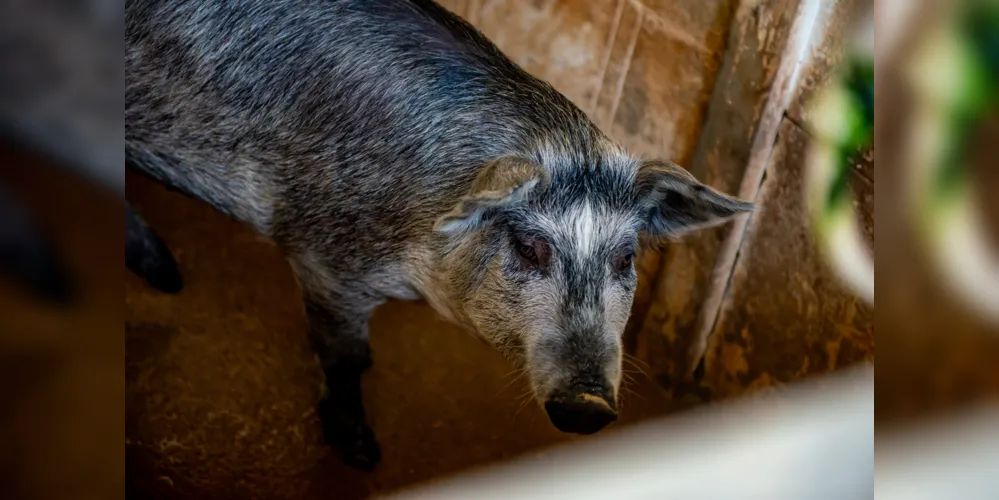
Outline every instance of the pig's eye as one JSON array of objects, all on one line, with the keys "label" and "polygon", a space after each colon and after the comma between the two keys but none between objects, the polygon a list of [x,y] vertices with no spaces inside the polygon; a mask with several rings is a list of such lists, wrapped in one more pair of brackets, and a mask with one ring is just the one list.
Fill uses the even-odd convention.
[{"label": "pig's eye", "polygon": [[524,244],[519,241],[515,241],[515,246],[518,253],[522,258],[531,262],[537,265],[537,256],[534,250],[533,246]]},{"label": "pig's eye", "polygon": [[518,256],[523,264],[532,267],[543,267],[548,265],[550,258],[550,248],[548,242],[541,238],[532,238],[526,242],[514,237],[513,245]]},{"label": "pig's eye", "polygon": [[634,257],[634,252],[628,252],[616,256],[613,260],[612,264],[616,271],[620,272],[624,272],[630,269],[632,265]]}]

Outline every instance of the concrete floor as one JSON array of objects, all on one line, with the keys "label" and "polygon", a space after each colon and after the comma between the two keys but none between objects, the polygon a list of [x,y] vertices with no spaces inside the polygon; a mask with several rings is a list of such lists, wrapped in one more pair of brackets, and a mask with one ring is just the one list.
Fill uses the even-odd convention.
[{"label": "concrete floor", "polygon": [[[512,367],[487,345],[441,320],[425,303],[390,303],[377,311],[370,331],[375,363],[363,382],[367,412],[383,450],[384,460],[373,474],[359,473],[341,466],[321,442],[318,420],[312,408],[318,396],[320,373],[306,341],[304,315],[290,270],[275,246],[202,204],[136,176],[128,176],[128,197],[171,246],[184,274],[186,288],[176,297],[157,293],[131,274],[125,279],[127,418],[126,429],[127,483],[130,496],[173,498],[246,498],[251,497],[360,498],[527,453],[577,437],[560,434],[527,395],[527,385],[511,373]],[[638,367],[631,367],[633,381],[625,390],[621,420],[603,433],[669,411],[668,397]]]}]

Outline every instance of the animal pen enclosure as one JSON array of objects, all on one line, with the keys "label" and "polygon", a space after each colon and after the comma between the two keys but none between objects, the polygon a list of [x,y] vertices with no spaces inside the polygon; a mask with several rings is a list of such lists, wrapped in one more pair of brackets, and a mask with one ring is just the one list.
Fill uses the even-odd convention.
[{"label": "animal pen enclosure", "polygon": [[[375,363],[364,379],[364,402],[385,454],[380,467],[368,475],[342,467],[323,443],[315,407],[322,375],[307,342],[298,289],[279,249],[210,208],[129,172],[126,192],[173,247],[189,286],[177,297],[155,293],[134,276],[125,275],[124,491],[128,498],[358,498],[394,494],[423,498],[522,498],[574,494],[615,498],[869,498],[876,463],[879,494],[909,500],[954,491],[935,458],[973,468],[998,463],[987,451],[986,432],[906,445],[905,438],[888,442],[886,460],[874,459],[873,430],[902,428],[910,419],[982,400],[999,393],[999,341],[989,323],[944,292],[894,223],[889,224],[890,251],[877,256],[884,277],[878,323],[882,348],[881,373],[875,388],[873,283],[874,191],[873,115],[864,147],[832,180],[811,176],[816,145],[831,139],[811,105],[852,61],[849,40],[874,28],[861,17],[873,3],[856,0],[448,0],[441,3],[483,31],[513,60],[566,95],[613,138],[638,155],[671,158],[708,185],[759,204],[752,216],[670,243],[638,260],[640,281],[625,339],[631,361],[619,423],[594,437],[578,437],[557,433],[498,354],[442,320],[423,303],[390,303],[375,313],[371,334]],[[67,431],[71,415],[97,428],[111,417],[79,405],[62,405],[65,418],[50,409],[108,364],[95,353],[99,343],[120,338],[100,333],[108,315],[85,313],[33,327],[55,347],[69,327],[95,332],[78,356],[22,405],[47,411],[48,420],[14,419],[21,438],[10,439],[23,467],[46,472],[17,479],[48,492],[69,484],[90,484],[97,498],[120,493],[119,476],[89,482],[86,464],[115,463],[121,457],[93,453],[99,436]],[[87,190],[37,178],[47,168],[38,159],[5,149],[6,162],[39,166],[11,176],[37,198],[64,197],[75,219],[60,226],[67,246],[99,231],[98,215],[111,211]],[[900,71],[878,77],[879,141],[900,152],[907,97]],[[890,180],[879,199],[901,199],[895,153],[884,155],[877,178]],[[117,281],[117,260],[86,254],[92,282]],[[901,22],[887,32],[896,53],[907,53],[915,23]],[[985,475],[966,474],[964,499],[997,485]],[[903,1],[879,3],[893,20],[903,19]],[[814,187],[828,197],[818,209],[803,194]],[[41,428],[63,429],[74,437],[68,445]],[[855,46],[881,55],[887,41]],[[53,458],[43,451],[56,446],[76,449]],[[879,201],[883,221],[900,211]],[[980,186],[997,186],[986,167]],[[836,227],[857,231],[843,242]],[[985,222],[995,235],[995,209]],[[94,302],[119,300],[118,290]],[[828,222],[845,212],[849,223]]]},{"label": "animal pen enclosure", "polygon": [[[851,2],[667,1],[493,1],[444,3],[480,29],[514,60],[567,95],[615,139],[639,155],[671,158],[717,189],[761,202],[755,217],[672,244],[640,260],[641,283],[627,336],[636,382],[625,390],[621,426],[874,359],[872,309],[844,287],[820,258],[811,238],[802,197],[803,163],[810,137],[804,127],[804,100],[838,62]],[[390,304],[376,314],[371,332],[375,364],[365,380],[365,398],[386,458],[368,478],[341,470],[322,448],[311,411],[318,376],[303,337],[287,334],[304,329],[294,298],[294,286],[276,251],[199,205],[130,176],[129,197],[180,251],[182,266],[200,284],[169,302],[129,281],[129,472],[136,491],[223,492],[235,481],[256,494],[292,496],[339,492],[345,496],[387,492],[408,484],[529,453],[571,439],[555,431],[535,406],[517,399],[525,389],[505,376],[510,368],[490,350],[439,320],[422,304]],[[873,163],[851,173],[860,193],[867,236],[873,238]]]}]

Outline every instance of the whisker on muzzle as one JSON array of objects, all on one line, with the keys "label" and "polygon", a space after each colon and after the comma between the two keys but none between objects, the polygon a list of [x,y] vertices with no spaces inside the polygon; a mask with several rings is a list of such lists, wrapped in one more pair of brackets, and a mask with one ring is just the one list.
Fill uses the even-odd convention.
[{"label": "whisker on muzzle", "polygon": [[517,398],[520,402],[518,408],[514,414],[512,421],[516,421],[518,416],[529,404],[534,398],[533,392],[529,389],[525,393]]},{"label": "whisker on muzzle", "polygon": [[[651,368],[648,364],[636,357],[632,355],[626,353],[622,353],[622,360],[626,362],[639,373],[640,373],[652,381],[652,378],[646,370]],[[644,364],[645,368],[642,367]]]},{"label": "whisker on muzzle", "polygon": [[[630,397],[633,396],[643,401],[647,401],[649,400],[636,391],[627,386],[622,385],[621,390],[621,394],[622,396],[626,394]],[[619,397],[618,406],[619,412],[623,405],[623,397]]]},{"label": "whisker on muzzle", "polygon": [[504,392],[510,388],[524,377],[527,372],[526,368],[520,368],[511,371],[504,377],[509,377],[512,375],[517,374],[512,378],[497,392],[500,393]]}]

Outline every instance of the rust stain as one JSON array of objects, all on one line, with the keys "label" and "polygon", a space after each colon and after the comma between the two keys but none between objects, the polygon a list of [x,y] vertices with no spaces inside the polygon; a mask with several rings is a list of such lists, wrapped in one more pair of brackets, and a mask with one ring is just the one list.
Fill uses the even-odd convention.
[{"label": "rust stain", "polygon": [[770,374],[765,372],[760,375],[748,384],[747,388],[752,391],[757,392],[772,388],[778,383],[770,376]]},{"label": "rust stain", "polygon": [[746,351],[742,346],[730,343],[723,343],[721,347],[721,361],[725,372],[730,375],[733,379],[738,379],[738,377],[749,373],[749,364],[746,357]]},{"label": "rust stain", "polygon": [[805,356],[802,360],[801,366],[794,374],[795,378],[800,378],[804,376],[809,373],[810,361],[811,357]]}]

